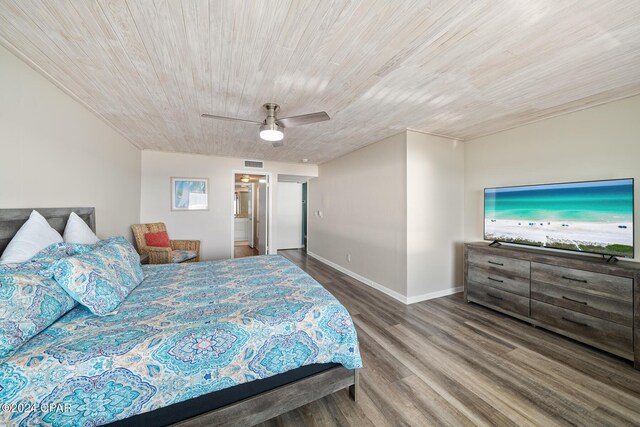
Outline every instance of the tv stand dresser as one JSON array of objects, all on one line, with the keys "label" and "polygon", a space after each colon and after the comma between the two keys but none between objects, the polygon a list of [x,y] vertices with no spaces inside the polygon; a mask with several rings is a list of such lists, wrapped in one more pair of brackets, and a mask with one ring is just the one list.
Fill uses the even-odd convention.
[{"label": "tv stand dresser", "polygon": [[640,369],[640,263],[622,261],[612,264],[598,258],[503,245],[490,247],[487,243],[465,243],[464,254],[464,301],[479,304],[633,361],[635,369]]}]

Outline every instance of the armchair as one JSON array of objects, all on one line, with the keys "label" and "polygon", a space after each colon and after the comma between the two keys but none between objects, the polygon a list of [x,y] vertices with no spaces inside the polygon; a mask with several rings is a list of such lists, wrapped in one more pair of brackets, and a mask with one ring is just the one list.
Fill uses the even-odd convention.
[{"label": "armchair", "polygon": [[140,256],[144,254],[148,255],[150,264],[160,264],[190,262],[199,262],[200,240],[170,240],[171,247],[157,247],[147,246],[145,237],[145,233],[166,232],[166,227],[164,223],[152,223],[150,224],[136,224],[132,225],[132,229],[136,243],[136,248]]}]

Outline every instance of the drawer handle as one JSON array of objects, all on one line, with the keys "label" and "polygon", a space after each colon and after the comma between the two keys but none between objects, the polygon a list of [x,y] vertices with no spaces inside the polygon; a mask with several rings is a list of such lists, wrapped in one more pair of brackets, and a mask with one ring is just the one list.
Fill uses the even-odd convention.
[{"label": "drawer handle", "polygon": [[497,282],[502,283],[504,283],[504,280],[497,279],[489,276],[488,275],[487,279]]},{"label": "drawer handle", "polygon": [[503,300],[503,298],[499,296],[489,293],[487,293],[487,296],[494,298],[494,299]]},{"label": "drawer handle", "polygon": [[581,301],[566,297],[567,296],[562,296],[562,299],[573,302],[585,305],[588,305],[588,303],[583,301]]},{"label": "drawer handle", "polygon": [[582,279],[578,279],[566,276],[563,275],[562,278],[568,280],[574,281],[576,282],[587,283],[587,280]]},{"label": "drawer handle", "polygon": [[584,327],[590,327],[587,324],[575,321],[568,318],[562,317],[562,320],[578,325]]},{"label": "drawer handle", "polygon": [[502,263],[491,261],[489,259],[488,263],[491,264],[500,266],[504,266],[504,264]]}]

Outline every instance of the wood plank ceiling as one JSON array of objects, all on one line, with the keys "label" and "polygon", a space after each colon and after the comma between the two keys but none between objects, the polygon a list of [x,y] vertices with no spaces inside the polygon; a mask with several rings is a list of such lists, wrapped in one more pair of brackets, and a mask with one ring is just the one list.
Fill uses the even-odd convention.
[{"label": "wood plank ceiling", "polygon": [[[408,128],[466,140],[548,117],[640,93],[640,0],[433,0],[429,1],[271,0],[267,1],[183,0],[84,0],[0,0],[0,42],[80,101],[142,149],[150,149],[297,162],[306,157],[310,163],[322,163]],[[333,120],[285,131],[285,147],[275,148],[260,141],[255,125],[202,119],[201,112],[261,120],[265,101],[281,104],[281,117],[325,110]]]}]

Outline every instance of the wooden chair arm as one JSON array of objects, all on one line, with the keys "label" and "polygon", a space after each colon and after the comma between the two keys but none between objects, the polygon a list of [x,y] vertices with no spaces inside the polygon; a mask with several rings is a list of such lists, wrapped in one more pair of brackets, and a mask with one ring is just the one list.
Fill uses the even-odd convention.
[{"label": "wooden chair arm", "polygon": [[152,247],[148,246],[144,248],[144,252],[148,253],[149,259],[149,264],[167,264],[172,263],[172,249],[163,247]]}]

